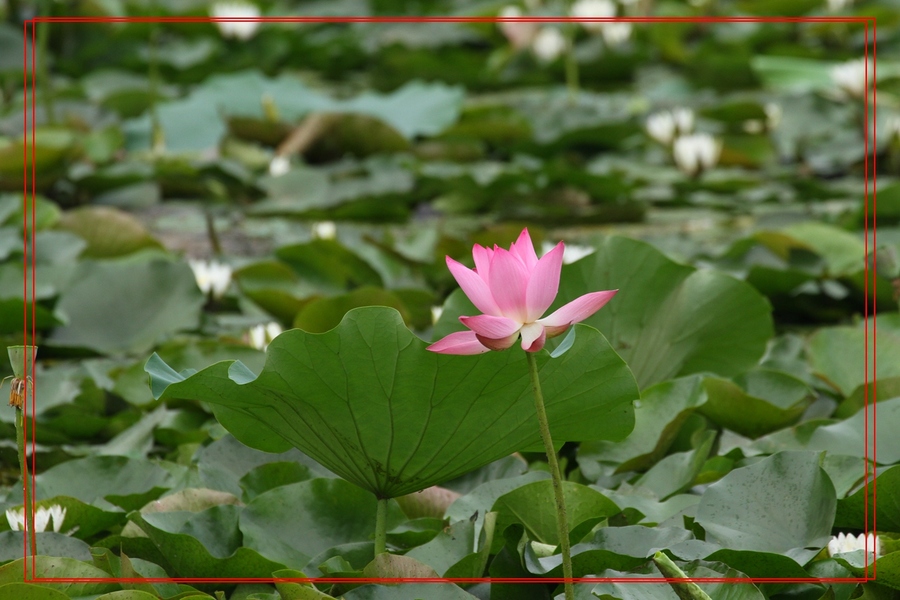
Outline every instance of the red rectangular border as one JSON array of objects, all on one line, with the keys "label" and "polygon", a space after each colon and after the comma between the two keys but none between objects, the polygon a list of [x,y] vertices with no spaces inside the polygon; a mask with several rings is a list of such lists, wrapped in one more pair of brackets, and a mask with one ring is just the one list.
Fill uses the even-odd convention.
[{"label": "red rectangular border", "polygon": [[[869,406],[869,227],[869,120],[869,26],[872,26],[872,81],[873,125],[877,119],[877,25],[875,17],[536,17],[398,17],[113,17],[37,17],[23,22],[23,129],[28,131],[28,27],[31,32],[31,225],[35,223],[35,31],[37,23],[116,23],[121,22],[166,23],[253,22],[336,23],[430,23],[441,22],[464,23],[528,22],[551,23],[584,22],[678,23],[771,22],[814,23],[828,22],[865,23],[866,94],[864,112],[866,127],[864,134],[865,157],[864,230],[865,239],[864,328],[864,408]],[[29,579],[27,565],[23,563],[23,580],[27,583],[229,583],[354,583],[358,584],[379,583],[389,584],[406,583],[544,583],[650,583],[675,582],[718,583],[863,583],[877,579],[874,562],[870,578],[866,554],[866,578],[593,578],[476,578],[37,578]],[[23,138],[23,301],[28,299],[29,263],[30,256],[31,310],[31,341],[35,340],[35,286],[34,235],[29,241],[28,202],[29,193],[28,170],[28,133]],[[873,153],[872,224],[872,371],[876,374],[877,334],[875,319],[877,307],[877,157]],[[866,412],[864,429],[865,477],[864,487],[866,531],[868,535],[868,508],[870,469],[868,453],[868,412]],[[31,420],[31,489],[34,490],[35,456],[35,422]],[[29,346],[27,300],[23,304],[23,345]],[[31,411],[35,413],[34,364],[32,360]],[[873,437],[877,435],[877,403],[873,400]],[[28,556],[27,523],[23,531],[23,558]],[[877,506],[876,483],[872,477],[872,496],[873,512]],[[26,424],[28,416],[28,386],[26,386],[24,409]],[[877,129],[872,125],[873,149],[877,140]],[[877,381],[873,381],[872,396],[876,399]],[[873,514],[873,533],[877,535],[876,515]],[[877,456],[877,448],[873,445],[873,463]],[[32,494],[31,509],[35,513],[35,500]],[[34,572],[34,557],[30,563]]]}]

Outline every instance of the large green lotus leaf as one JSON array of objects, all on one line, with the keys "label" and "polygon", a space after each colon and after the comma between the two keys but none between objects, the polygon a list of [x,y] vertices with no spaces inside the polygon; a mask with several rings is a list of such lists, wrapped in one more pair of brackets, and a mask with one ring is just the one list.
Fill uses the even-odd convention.
[{"label": "large green lotus leaf", "polygon": [[[36,532],[36,544],[38,554],[43,556],[64,557],[87,561],[91,560],[90,546],[82,540],[64,534],[51,531]],[[2,531],[0,535],[0,564],[21,558],[23,554],[24,533],[20,531]],[[0,593],[0,598],[4,597]]]},{"label": "large green lotus leaf", "polygon": [[293,320],[293,326],[311,333],[323,333],[337,326],[348,311],[354,308],[369,306],[388,306],[400,312],[405,322],[409,323],[409,312],[400,298],[394,292],[373,286],[364,286],[349,293],[333,297],[312,299],[301,308]]},{"label": "large green lotus leaf", "polygon": [[200,151],[215,145],[227,129],[217,114],[263,117],[263,98],[269,96],[285,119],[296,120],[312,112],[349,113],[363,114],[380,119],[407,138],[412,138],[418,135],[435,135],[456,121],[463,102],[463,90],[440,83],[432,84],[412,82],[387,95],[368,92],[347,100],[334,99],[304,85],[298,78],[285,76],[270,79],[263,76],[257,71],[243,71],[238,73],[217,75],[208,79],[186,98],[160,104],[158,110],[160,123],[164,131],[167,148],[178,151]]},{"label": "large green lotus leaf", "polygon": [[232,505],[223,505],[210,508],[199,513],[181,512],[166,512],[141,515],[136,512],[129,515],[130,519],[139,526],[169,563],[174,571],[173,575],[184,577],[233,578],[270,577],[272,572],[287,566],[270,560],[249,548],[241,546],[241,536],[238,526],[240,508]]},{"label": "large green lotus leaf", "polygon": [[621,290],[610,303],[585,321],[608,336],[611,344],[625,359],[642,388],[673,377],[706,371],[726,376],[734,376],[751,368],[764,353],[767,341],[774,334],[769,302],[750,286],[727,275],[710,270],[700,270],[676,263],[648,244],[622,237],[608,237],[598,247],[597,252],[563,268],[559,293],[550,311],[586,293],[606,289]]},{"label": "large green lotus leaf", "polygon": [[[23,582],[26,568],[28,569],[28,579],[43,579],[47,578],[64,579],[73,579],[77,581],[70,582],[34,584],[64,593],[71,598],[98,595],[114,591],[121,588],[119,584],[103,582],[109,578],[109,574],[90,564],[76,559],[61,557],[35,556],[16,560],[0,567],[0,587],[6,584]],[[32,559],[34,563],[34,570],[31,569]]]},{"label": "large green lotus leaf", "polygon": [[716,435],[715,431],[707,430],[703,434],[696,448],[690,451],[673,453],[665,457],[634,482],[635,487],[650,489],[659,500],[665,500],[674,495],[685,491],[692,486],[710,454]]},{"label": "large green lotus leaf", "polygon": [[699,407],[699,412],[716,423],[744,436],[755,438],[790,425],[800,417],[811,401],[810,391],[805,383],[786,373],[769,369],[758,368],[736,377],[733,381],[714,377],[705,378],[703,384],[708,398],[706,403]]},{"label": "large green lotus leaf", "polygon": [[[709,597],[718,600],[763,600],[767,597],[752,583],[736,583],[722,579],[747,579],[747,575],[719,562],[693,561],[689,563],[677,563],[687,577],[700,581],[699,586]],[[614,581],[600,583],[592,588],[593,598],[614,598],[618,600],[674,600],[680,597],[670,586],[649,584],[641,585],[626,582],[631,578],[665,577],[659,571],[654,563],[650,562],[645,566],[631,572],[622,572],[611,569],[605,570],[597,576]],[[718,580],[711,583],[703,583],[704,579]]]},{"label": "large green lotus leaf", "polygon": [[656,384],[643,391],[640,400],[635,403],[635,428],[622,442],[592,441],[582,443],[578,450],[578,462],[582,472],[589,479],[596,480],[602,473],[601,463],[619,464],[618,472],[645,470],[663,458],[684,423],[697,407],[706,402],[706,395],[702,385],[702,378],[696,375]]},{"label": "large green lotus leaf", "polygon": [[[372,495],[341,479],[317,478],[280,487],[264,493],[252,500],[243,511],[240,518],[240,528],[244,547],[255,550],[266,558],[299,568],[306,564],[315,556],[333,547],[347,543],[368,541],[372,535],[372,523],[376,520],[377,502]],[[387,525],[389,530],[407,520],[395,502],[389,502]]]},{"label": "large green lotus leaf", "polygon": [[[619,289],[618,293],[605,307],[583,322],[604,332],[616,351],[625,359],[642,389],[670,378],[707,371],[725,376],[736,376],[754,366],[763,354],[768,340],[774,334],[769,302],[749,285],[722,273],[678,264],[647,243],[612,235],[604,239],[593,254],[563,267],[557,298],[546,314],[584,294],[605,289]],[[471,315],[480,313],[458,289],[449,298],[435,330],[435,338],[464,328],[457,320],[459,315]]]},{"label": "large green lotus leaf", "polygon": [[[498,513],[496,525],[498,532],[502,532],[513,523],[519,523],[523,525],[531,538],[539,542],[555,545],[559,544],[559,537],[557,527],[557,512],[553,489],[550,481],[543,480],[521,486],[499,498],[494,504],[492,510]],[[563,482],[563,491],[568,519],[569,533],[576,541],[588,533],[593,526],[602,519],[619,513],[620,509],[600,492],[595,489],[572,482]]]},{"label": "large green lotus leaf", "polygon": [[114,208],[98,206],[88,206],[65,212],[58,226],[79,236],[87,242],[87,247],[83,253],[83,257],[98,258],[108,258],[126,255],[145,248],[161,248],[160,244],[135,217]]},{"label": "large green lotus leaf", "polygon": [[[689,531],[680,527],[660,527],[625,526],[621,527],[601,527],[590,541],[578,544],[572,547],[574,577],[590,576],[600,572],[605,568],[632,569],[646,562],[657,549],[669,547],[693,537]],[[551,577],[562,577],[562,554],[538,557],[529,544],[523,554],[523,562],[530,573]]]},{"label": "large green lotus leaf", "polygon": [[315,239],[307,243],[282,247],[276,250],[276,256],[289,265],[306,281],[329,291],[342,291],[351,286],[370,285],[379,286],[383,283],[377,271],[364,259],[335,240],[323,239]]},{"label": "large green lotus leaf", "polygon": [[174,484],[171,475],[164,469],[152,461],[114,456],[98,456],[67,461],[51,468],[35,477],[35,497],[39,500],[62,496],[76,498],[84,503],[109,508],[103,500],[129,509],[138,507],[154,499]]},{"label": "large green lotus leaf", "polygon": [[432,600],[473,600],[477,598],[456,585],[452,583],[438,584],[425,584],[408,583],[400,585],[365,585],[354,589],[340,596],[344,600],[419,600],[425,598]]},{"label": "large green lotus leaf", "polygon": [[886,328],[878,328],[877,337],[877,346],[878,360],[875,366],[877,371],[873,373],[872,367],[863,363],[868,341],[869,357],[873,356],[875,337],[874,329],[869,327],[868,333],[864,327],[839,326],[819,329],[809,340],[808,347],[809,359],[815,373],[831,385],[845,397],[850,396],[857,387],[866,383],[866,369],[869,369],[868,382],[876,381],[880,379],[900,376],[900,332]]},{"label": "large green lotus leaf", "polygon": [[494,534],[497,514],[492,512],[487,514],[482,531],[484,535],[479,535],[474,522],[467,519],[453,522],[436,535],[432,540],[409,551],[405,556],[412,557],[431,567],[442,577],[470,578],[483,576],[489,556]]},{"label": "large green lotus leaf", "polygon": [[812,450],[824,450],[830,453],[861,457],[876,461],[880,464],[891,464],[900,462],[900,441],[895,434],[900,428],[900,397],[873,404],[844,420],[833,424],[824,425],[815,429],[810,437],[806,447]]},{"label": "large green lotus leaf", "polygon": [[706,530],[706,541],[719,544],[730,549],[780,553],[796,559],[807,552],[803,548],[824,546],[830,538],[836,503],[835,491],[830,479],[820,466],[818,452],[789,451],[779,453],[748,466],[734,470],[706,490],[697,508],[695,521]]},{"label": "large green lotus leaf", "polygon": [[[875,482],[861,487],[848,497],[838,500],[837,509],[834,526],[855,529],[873,531],[877,520],[877,525],[880,530],[893,531],[900,531],[900,465],[891,467],[877,475]],[[877,506],[876,503],[876,488],[877,490]]]},{"label": "large green lotus leaf", "polygon": [[830,75],[830,70],[833,65],[823,61],[801,57],[760,55],[752,58],[751,65],[766,86],[773,89],[795,93],[832,89],[834,84]]},{"label": "large green lotus leaf", "polygon": [[67,324],[54,330],[48,341],[57,346],[82,347],[105,353],[138,352],[145,351],[176,332],[196,328],[204,299],[187,264],[154,255],[140,253],[116,260],[82,262],[71,286],[62,293],[56,311],[67,319]]},{"label": "large green lotus leaf", "polygon": [[[10,583],[5,585],[0,586],[0,598],[20,600],[70,600],[67,595],[59,591],[49,588],[23,583]],[[153,600],[152,595],[146,600]]]},{"label": "large green lotus leaf", "polygon": [[[293,329],[277,337],[268,347],[266,366],[258,377],[238,361],[218,363],[185,379],[154,356],[146,364],[155,397],[194,399],[219,404],[242,415],[264,436],[272,431],[340,476],[382,497],[397,497],[449,480],[540,441],[525,355],[518,349],[475,356],[450,356],[433,353],[404,326],[399,312],[382,306],[350,310],[337,328],[321,335]],[[544,350],[537,357],[549,421],[556,442],[591,439],[622,439],[633,427],[632,401],[638,394],[631,372],[598,331],[579,325],[573,347],[555,360]],[[257,435],[245,427],[242,442],[252,446]]]}]

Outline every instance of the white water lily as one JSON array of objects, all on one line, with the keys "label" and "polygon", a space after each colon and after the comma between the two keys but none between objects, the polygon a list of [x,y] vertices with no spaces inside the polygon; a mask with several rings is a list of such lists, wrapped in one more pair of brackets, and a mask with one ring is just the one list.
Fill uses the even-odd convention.
[{"label": "white water lily", "polygon": [[604,41],[608,47],[615,47],[621,45],[630,39],[632,31],[632,24],[628,22],[611,22],[603,24],[601,31]]},{"label": "white water lily", "polygon": [[882,551],[880,539],[872,533],[855,535],[841,533],[837,536],[833,536],[827,545],[829,556],[833,556],[837,554],[852,552],[858,550],[864,550],[868,552],[873,552],[876,557],[880,556]]},{"label": "white water lily", "polygon": [[766,115],[766,128],[770,131],[777,127],[780,124],[782,116],[782,110],[780,105],[773,102],[769,102],[764,105],[764,111]]},{"label": "white water lily", "polygon": [[886,125],[888,132],[888,136],[892,139],[896,139],[900,140],[900,116],[892,116],[886,121]]},{"label": "white water lily", "polygon": [[849,6],[853,4],[853,0],[827,0],[828,8],[830,12],[838,12]]},{"label": "white water lily", "polygon": [[566,46],[566,42],[562,33],[556,27],[544,27],[539,30],[532,43],[532,50],[535,55],[541,62],[548,63],[555,61],[565,50]]},{"label": "white water lily", "polygon": [[262,323],[251,328],[247,335],[247,340],[251,346],[259,350],[265,351],[268,345],[279,335],[283,332],[281,325],[276,322],[271,322],[264,325]]},{"label": "white water lily", "polygon": [[[45,532],[52,521],[52,531],[57,532],[61,530],[66,513],[66,508],[57,505],[53,505],[48,508],[38,508],[35,513],[34,518],[34,524],[35,532]],[[25,512],[24,507],[18,510],[12,509],[6,509],[6,517],[12,531],[22,531],[25,527]]]},{"label": "white water lily", "polygon": [[715,166],[718,161],[721,151],[721,143],[708,134],[700,133],[691,135],[683,136],[676,139],[673,146],[673,156],[679,169],[691,176],[695,176]]},{"label": "white water lily", "polygon": [[865,97],[868,87],[872,85],[874,78],[874,67],[872,61],[863,58],[845,62],[845,63],[832,67],[830,73],[832,81],[836,86],[848,96],[856,98],[861,98]]},{"label": "white water lily", "polygon": [[276,155],[269,164],[269,174],[273,177],[279,177],[289,172],[290,168],[290,162],[287,157],[280,155]]},{"label": "white water lily", "polygon": [[432,306],[431,309],[432,324],[436,324],[442,314],[443,310],[443,306]]},{"label": "white water lily", "polygon": [[[225,1],[214,3],[211,8],[211,14],[212,18],[232,19],[236,20],[218,21],[214,22],[224,38],[234,38],[245,41],[253,37],[260,26],[260,22],[252,20],[260,17],[260,10],[256,5],[249,2],[239,1]],[[237,20],[239,19],[250,19],[248,20]]]},{"label": "white water lily", "polygon": [[198,286],[203,293],[217,299],[224,294],[231,282],[232,271],[229,266],[215,261],[190,260],[189,263],[194,275]]},{"label": "white water lily", "polygon": [[319,239],[334,239],[336,236],[336,226],[334,222],[330,221],[324,221],[313,224],[313,236]]},{"label": "white water lily", "polygon": [[[616,5],[610,0],[577,0],[571,7],[570,15],[577,18],[592,18],[590,17],[604,18],[615,17],[617,12]],[[583,21],[581,23],[585,30],[597,33],[601,32],[608,23],[595,21],[591,22]]]},{"label": "white water lily", "polygon": [[688,134],[692,131],[694,123],[694,113],[690,109],[684,108],[678,108],[670,111],[664,111],[651,115],[647,120],[646,125],[646,129],[649,135],[663,145],[669,145],[676,136],[682,136]]},{"label": "white water lily", "polygon": [[[539,23],[535,22],[525,22],[499,21],[498,26],[503,34],[511,44],[514,49],[519,50],[528,47],[537,33],[539,28]],[[502,9],[499,16],[505,18],[516,18],[524,16],[520,8],[514,5],[508,5]]]}]

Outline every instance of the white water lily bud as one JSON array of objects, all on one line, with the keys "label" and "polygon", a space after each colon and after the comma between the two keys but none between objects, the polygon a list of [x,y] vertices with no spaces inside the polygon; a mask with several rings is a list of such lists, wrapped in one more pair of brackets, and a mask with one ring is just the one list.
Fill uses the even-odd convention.
[{"label": "white water lily bud", "polygon": [[330,221],[325,221],[313,224],[313,236],[320,239],[334,239],[336,236],[336,227],[334,222]]},{"label": "white water lily bud", "polygon": [[830,73],[832,81],[836,86],[848,96],[856,98],[864,98],[868,87],[871,86],[874,80],[874,67],[872,61],[863,58],[849,61],[839,65],[832,67]]},{"label": "white water lily bud", "polygon": [[782,109],[778,103],[771,102],[764,104],[764,111],[766,115],[766,128],[770,131],[776,128],[780,124],[782,116]]},{"label": "white water lily bud", "polygon": [[215,299],[221,298],[224,294],[231,282],[232,271],[229,266],[215,261],[190,260],[189,264],[194,274],[198,286],[203,293],[210,296]]},{"label": "white water lily bud", "polygon": [[[607,18],[616,16],[616,5],[610,0],[577,0],[571,7],[570,15],[577,18],[588,18],[592,17]],[[583,21],[580,24],[588,31],[596,33],[603,31],[604,27],[607,23],[595,21],[591,22]]]},{"label": "white water lily bud", "polygon": [[[498,25],[502,33],[507,39],[514,49],[519,50],[528,47],[537,33],[539,28],[539,23],[535,22],[523,22],[499,21]],[[516,5],[508,5],[502,9],[499,16],[506,18],[516,18],[524,16],[521,10]]]},{"label": "white water lily bud", "polygon": [[284,175],[290,171],[290,162],[287,157],[280,155],[276,155],[269,164],[269,174],[274,177],[278,177]]},{"label": "white water lily bud", "polygon": [[900,140],[900,116],[891,116],[887,121],[887,127],[890,138]]},{"label": "white water lily bud", "polygon": [[241,1],[225,1],[214,3],[211,8],[211,14],[212,18],[235,19],[215,22],[222,36],[226,38],[236,38],[244,41],[253,37],[257,31],[260,25],[259,21],[236,19],[252,19],[259,18],[261,13],[258,7],[253,3]]},{"label": "white water lily bud", "polygon": [[443,306],[432,306],[431,309],[432,323],[435,324],[437,323],[441,316],[443,311]]},{"label": "white water lily bud", "polygon": [[881,540],[872,533],[855,535],[841,533],[837,536],[833,536],[827,547],[829,556],[861,550],[871,553],[876,557],[880,556],[882,552]]},{"label": "white water lily bud", "polygon": [[665,111],[653,114],[647,120],[646,127],[648,134],[656,140],[664,145],[669,145],[676,136],[689,134],[692,131],[694,122],[694,113],[690,109],[684,108],[679,108],[669,111]]},{"label": "white water lily bud", "polygon": [[853,0],[827,0],[828,8],[829,12],[839,12],[853,3]]},{"label": "white water lily bud", "polygon": [[268,345],[279,335],[283,332],[281,325],[275,322],[271,322],[265,325],[257,325],[250,329],[246,337],[249,345],[259,350],[265,351]]},{"label": "white water lily bud", "polygon": [[683,136],[676,139],[673,146],[673,154],[677,167],[690,176],[695,176],[715,166],[721,152],[721,143],[708,134],[700,133],[692,135]]},{"label": "white water lily bud", "polygon": [[611,22],[607,23],[603,23],[603,27],[601,31],[604,41],[608,47],[615,47],[621,45],[630,39],[632,31],[632,24],[628,22]]},{"label": "white water lily bud", "polygon": [[532,50],[535,55],[541,62],[548,63],[555,61],[565,51],[566,43],[564,36],[556,27],[545,27],[539,30],[532,43]]}]

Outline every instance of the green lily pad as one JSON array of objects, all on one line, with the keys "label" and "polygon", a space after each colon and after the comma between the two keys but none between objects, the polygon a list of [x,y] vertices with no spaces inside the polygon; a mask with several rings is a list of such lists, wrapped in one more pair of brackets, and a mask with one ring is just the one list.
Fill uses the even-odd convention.
[{"label": "green lily pad", "polygon": [[811,435],[806,447],[812,450],[824,450],[831,453],[867,458],[880,464],[892,464],[900,462],[900,444],[893,434],[900,425],[900,397],[871,405],[867,408],[842,421],[818,427]]},{"label": "green lily pad", "polygon": [[56,308],[58,313],[66,317],[67,324],[55,329],[48,341],[56,346],[83,347],[105,353],[138,352],[145,351],[176,332],[197,327],[204,299],[187,264],[140,253],[117,260],[101,261],[85,261],[80,264],[72,285],[62,294]]},{"label": "green lily pad", "polygon": [[[845,397],[850,396],[856,388],[866,382],[866,368],[861,360],[865,356],[867,336],[869,347],[869,356],[872,356],[872,349],[874,342],[874,330],[869,326],[868,336],[865,328],[841,326],[821,328],[810,337],[808,345],[809,360],[816,374],[832,386]],[[900,377],[900,360],[893,359],[900,356],[900,333],[887,328],[879,328],[877,343],[878,360],[876,365],[877,373],[868,373],[868,381],[876,381],[883,378]],[[859,360],[848,360],[847,357],[859,357]]]},{"label": "green lily pad", "polygon": [[811,402],[810,390],[803,382],[786,373],[767,369],[755,369],[732,380],[710,377],[703,380],[708,399],[699,409],[700,413],[720,425],[745,436],[753,438],[781,429],[795,422]]},{"label": "green lily pad", "polygon": [[[860,486],[851,496],[838,500],[834,526],[845,528],[873,531],[877,520],[878,529],[884,531],[900,531],[900,465],[889,468],[878,474],[874,482],[870,482],[868,486]],[[877,506],[876,503],[876,489],[877,491]]]},{"label": "green lily pad", "polygon": [[696,408],[706,402],[706,395],[701,383],[703,379],[697,375],[655,384],[643,391],[640,400],[635,402],[635,428],[622,442],[588,441],[581,444],[578,451],[578,462],[583,474],[589,479],[595,479],[601,475],[600,463],[618,464],[617,472],[638,471],[644,470],[655,464],[665,455],[683,424]]},{"label": "green lily pad", "polygon": [[[255,550],[265,557],[296,568],[302,568],[316,555],[340,544],[367,541],[372,537],[372,525],[376,517],[376,499],[361,489],[341,479],[317,478],[279,487],[259,495],[250,502],[241,514],[240,525],[244,547]],[[390,502],[388,513],[388,530],[407,520],[395,502]]]},{"label": "green lily pad", "polygon": [[830,538],[836,503],[834,488],[826,473],[819,467],[817,454],[812,452],[781,452],[746,467],[735,469],[705,491],[697,508],[695,521],[705,529],[707,542],[715,542],[731,549],[803,555],[803,548],[824,546]]},{"label": "green lily pad", "polygon": [[199,513],[179,512],[153,513],[145,515],[135,512],[128,517],[140,527],[173,569],[173,575],[184,577],[234,578],[270,577],[273,571],[285,568],[283,564],[271,561],[254,550],[240,545],[241,535],[237,525],[241,508],[231,505],[213,506]]},{"label": "green lily pad", "polygon": [[65,212],[58,227],[76,234],[88,243],[83,253],[83,257],[100,258],[107,258],[127,255],[145,248],[161,248],[161,244],[156,240],[136,218],[116,209],[104,207],[85,207]]},{"label": "green lily pad", "polygon": [[[23,576],[27,567],[29,579],[49,578],[68,579],[109,579],[108,574],[95,566],[72,558],[58,557],[36,556],[34,560],[34,570],[31,569],[32,557],[17,559],[0,567],[0,587],[6,584],[23,582]],[[102,582],[66,582],[62,583],[45,583],[31,584],[61,592],[72,598],[84,596],[99,595],[120,589],[119,584]]]},{"label": "green lily pad", "polygon": [[[261,434],[245,429],[243,441],[251,445],[273,432],[342,477],[382,497],[394,497],[429,487],[504,457],[519,448],[538,447],[539,436],[525,359],[521,351],[494,352],[473,357],[440,355],[426,351],[425,344],[404,327],[400,314],[390,308],[372,307],[351,310],[337,328],[324,334],[309,334],[300,330],[287,331],[269,344],[266,366],[258,377],[240,363],[219,363],[187,378],[175,372],[155,356],[146,365],[156,397],[196,399],[222,405],[243,415]],[[638,394],[629,370],[596,330],[578,325],[574,346],[560,358],[551,359],[545,351],[537,356],[551,430],[555,440],[622,439],[633,426],[631,400]],[[577,386],[572,384],[572,373],[580,373]]]},{"label": "green lily pad", "polygon": [[[497,529],[502,532],[512,523],[520,523],[525,527],[531,538],[542,543],[559,545],[559,538],[557,527],[557,510],[551,482],[545,480],[524,485],[500,497],[494,504],[492,510],[498,512]],[[563,482],[563,490],[571,537],[577,540],[586,535],[595,524],[604,518],[619,513],[620,508],[598,491],[592,488],[571,482]]]}]

